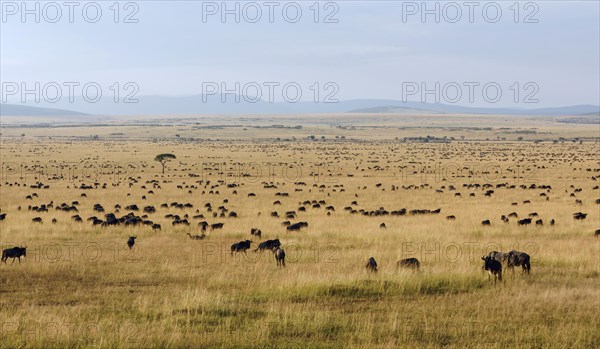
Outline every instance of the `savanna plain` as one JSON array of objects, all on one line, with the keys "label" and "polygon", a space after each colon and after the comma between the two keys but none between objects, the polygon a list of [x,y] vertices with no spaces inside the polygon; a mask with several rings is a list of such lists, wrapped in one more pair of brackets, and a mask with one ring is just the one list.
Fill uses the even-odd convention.
[{"label": "savanna plain", "polygon": [[[65,347],[340,348],[600,348],[600,187],[600,131],[597,123],[542,118],[493,116],[373,116],[323,115],[274,118],[204,117],[109,120],[93,123],[3,120],[1,140],[0,233],[1,248],[26,247],[26,256],[0,263],[0,347],[60,348]],[[502,280],[495,281],[482,268],[482,257],[492,251],[521,251],[531,256],[531,273],[504,267]],[[260,242],[278,238],[286,255],[285,266],[278,266],[271,250],[254,252]],[[418,270],[396,266],[398,260],[415,257],[421,262]],[[117,219],[129,214],[132,224],[102,224],[112,212]],[[232,252],[231,244],[252,240],[248,251]],[[378,272],[370,272],[364,267],[371,256],[376,260]],[[160,154],[173,154],[163,165],[154,159]],[[308,223],[298,230],[286,229],[299,221]],[[531,217],[532,224],[519,225],[517,221]],[[251,235],[251,228],[261,229],[261,236]],[[127,244],[129,237],[137,237],[131,249]]]}]

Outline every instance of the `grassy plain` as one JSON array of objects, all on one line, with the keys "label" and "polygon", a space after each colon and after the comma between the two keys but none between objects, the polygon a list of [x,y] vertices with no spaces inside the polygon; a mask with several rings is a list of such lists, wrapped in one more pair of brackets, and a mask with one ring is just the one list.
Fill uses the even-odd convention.
[{"label": "grassy plain", "polygon": [[[98,125],[63,121],[61,127],[2,121],[0,208],[7,218],[0,222],[0,241],[3,248],[27,244],[27,257],[20,263],[0,265],[0,347],[311,347],[592,348],[600,346],[600,239],[593,236],[600,227],[600,170],[598,125],[566,124],[553,119],[494,116],[424,116],[420,119],[384,116],[370,118],[334,115],[248,118],[181,118],[166,125],[164,119],[110,120]],[[144,226],[92,227],[87,217],[104,215],[91,209],[96,202],[112,213],[116,204],[157,207],[147,218],[162,225],[160,233]],[[495,286],[481,269],[481,256],[491,250],[528,252],[532,258],[531,275],[507,271],[503,282]],[[278,269],[270,252],[230,255],[230,244],[252,237],[253,243],[279,237],[287,254],[287,267]],[[370,216],[345,212],[347,205],[357,210],[442,209],[438,215]],[[271,212],[295,211],[310,226],[299,232],[288,232]],[[82,222],[71,221],[72,211],[33,212],[26,208],[51,202],[55,205],[77,201]],[[199,234],[198,220],[190,217],[201,212],[209,223],[225,222],[223,230],[208,231],[205,240],[191,241],[185,233]],[[515,218],[505,225],[499,217],[513,212],[523,218],[535,212],[545,225],[517,226]],[[395,269],[397,259],[416,256],[423,264],[419,272]],[[177,157],[162,175],[154,155],[173,152]],[[165,214],[189,214],[191,226],[173,226]],[[371,255],[379,262],[380,273],[368,275],[363,266]],[[238,214],[237,218],[211,216],[222,205]],[[191,203],[193,208],[160,208],[161,203]],[[136,247],[130,251],[125,244],[130,235],[137,235]],[[252,227],[262,229],[262,239],[249,236]],[[588,213],[586,220],[573,220],[573,212]],[[325,200],[320,209],[303,202]],[[31,188],[40,181],[49,188]],[[208,212],[204,203],[212,203],[213,212]],[[81,184],[92,185],[95,189],[81,189]],[[326,205],[336,209],[327,216]],[[39,215],[43,224],[30,221]],[[480,225],[487,218],[492,226]]]}]

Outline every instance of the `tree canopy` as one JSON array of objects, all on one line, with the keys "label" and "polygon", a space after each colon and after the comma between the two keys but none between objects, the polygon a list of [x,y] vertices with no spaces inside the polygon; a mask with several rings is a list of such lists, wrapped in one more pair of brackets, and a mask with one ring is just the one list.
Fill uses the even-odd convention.
[{"label": "tree canopy", "polygon": [[165,168],[165,164],[166,162],[177,158],[176,157],[174,154],[167,153],[163,153],[156,156],[154,160],[161,163],[162,167],[162,172],[164,175]]}]

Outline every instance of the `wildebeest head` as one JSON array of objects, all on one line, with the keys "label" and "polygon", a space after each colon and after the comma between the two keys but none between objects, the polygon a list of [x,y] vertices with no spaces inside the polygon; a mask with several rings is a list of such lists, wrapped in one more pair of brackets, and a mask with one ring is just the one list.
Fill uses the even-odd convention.
[{"label": "wildebeest head", "polygon": [[487,271],[495,272],[496,271],[501,270],[502,266],[501,267],[501,262],[497,260],[493,257],[489,255],[481,257],[481,258],[484,262],[482,268],[483,269]]}]

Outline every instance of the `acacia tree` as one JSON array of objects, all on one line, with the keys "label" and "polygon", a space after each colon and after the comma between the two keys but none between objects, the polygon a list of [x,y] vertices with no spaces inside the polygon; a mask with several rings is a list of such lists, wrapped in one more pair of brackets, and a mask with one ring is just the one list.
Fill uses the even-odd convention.
[{"label": "acacia tree", "polygon": [[173,154],[167,153],[163,153],[165,154],[160,154],[156,156],[154,160],[162,164],[162,174],[164,174],[166,161],[167,162],[173,159],[176,159],[176,156]]}]

